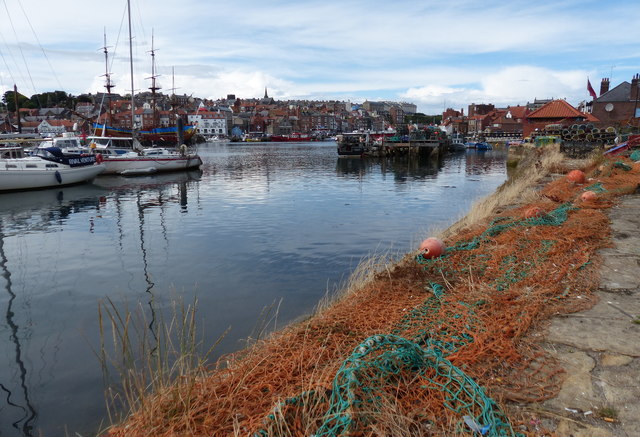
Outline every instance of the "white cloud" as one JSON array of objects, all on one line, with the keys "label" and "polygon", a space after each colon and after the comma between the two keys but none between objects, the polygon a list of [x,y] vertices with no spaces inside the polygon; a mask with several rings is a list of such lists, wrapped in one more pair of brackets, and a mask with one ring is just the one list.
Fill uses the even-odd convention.
[{"label": "white cloud", "polygon": [[530,66],[515,66],[505,68],[482,79],[482,90],[488,98],[498,100],[502,102],[531,100],[535,97],[542,98],[577,98],[580,91],[586,90],[587,72],[578,70],[566,71],[556,71],[546,68]]},{"label": "white cloud", "polygon": [[439,113],[443,107],[461,108],[471,103],[490,103],[500,107],[511,105],[525,104],[535,99],[558,98],[567,99],[572,105],[586,98],[586,81],[589,73],[581,70],[561,71],[552,70],[547,68],[531,66],[514,66],[504,68],[494,72],[476,71],[468,75],[469,83],[465,86],[449,86],[429,85],[412,88],[401,94],[402,97],[415,102],[430,113]]}]

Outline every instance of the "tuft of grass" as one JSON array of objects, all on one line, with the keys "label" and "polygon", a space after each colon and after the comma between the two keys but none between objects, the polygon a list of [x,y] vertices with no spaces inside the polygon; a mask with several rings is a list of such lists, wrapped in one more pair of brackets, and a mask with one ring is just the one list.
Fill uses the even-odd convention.
[{"label": "tuft of grass", "polygon": [[618,418],[618,413],[616,409],[610,406],[605,406],[599,409],[598,410],[598,414],[601,418],[606,419],[610,419],[614,420]]},{"label": "tuft of grass", "polygon": [[362,259],[348,278],[344,284],[338,287],[338,291],[327,290],[324,296],[319,302],[315,309],[315,314],[319,314],[330,307],[342,298],[351,294],[361,289],[376,278],[379,274],[389,274],[392,269],[399,261],[389,252],[384,252],[370,255]]},{"label": "tuft of grass", "polygon": [[[189,306],[180,301],[173,301],[168,315],[153,308],[147,311],[141,303],[132,310],[125,306],[121,309],[109,298],[99,304],[98,312],[101,344],[97,355],[102,366],[106,395],[108,418],[113,427],[134,413],[150,424],[158,414],[187,416],[194,405],[197,383],[206,373],[205,365],[208,357],[224,336],[226,332],[207,350],[203,348],[196,322],[197,299]],[[159,411],[165,405],[171,405],[171,411]]]}]

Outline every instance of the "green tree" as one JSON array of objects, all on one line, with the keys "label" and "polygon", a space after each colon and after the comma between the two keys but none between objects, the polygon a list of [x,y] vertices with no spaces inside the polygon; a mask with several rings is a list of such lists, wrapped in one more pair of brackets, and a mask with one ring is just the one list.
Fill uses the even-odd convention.
[{"label": "green tree", "polygon": [[92,103],[93,100],[91,96],[87,94],[80,94],[82,95],[78,95],[76,99],[79,104],[79,102],[88,103]]},{"label": "green tree", "polygon": [[442,115],[426,115],[422,113],[416,113],[414,114],[410,114],[405,117],[408,123],[423,124],[440,124],[442,120]]},{"label": "green tree", "polygon": [[[6,91],[2,98],[3,103],[5,103],[7,107],[7,110],[11,112],[15,112],[16,108],[16,100],[14,91]],[[21,108],[33,108],[33,107],[29,99],[25,96],[17,92],[18,102],[18,106]]]}]

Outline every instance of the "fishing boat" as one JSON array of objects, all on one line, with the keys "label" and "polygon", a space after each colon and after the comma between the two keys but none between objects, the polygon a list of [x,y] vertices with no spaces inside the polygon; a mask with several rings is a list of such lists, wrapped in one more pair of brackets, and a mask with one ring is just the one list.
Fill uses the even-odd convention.
[{"label": "fishing boat", "polygon": [[492,148],[491,144],[485,141],[480,141],[482,142],[476,142],[475,147],[476,150],[491,150]]},{"label": "fishing boat", "polygon": [[370,152],[373,145],[373,140],[369,132],[355,132],[351,133],[344,133],[336,136],[337,150],[339,157],[361,157]]},{"label": "fishing boat", "polygon": [[91,181],[99,174],[105,170],[105,166],[97,162],[97,157],[92,154],[65,154],[59,147],[37,148],[34,155],[27,155],[22,147],[17,146],[0,147],[0,192],[9,191],[36,189],[69,185]]},{"label": "fishing boat", "polygon": [[449,150],[452,151],[458,151],[465,150],[466,146],[464,142],[464,136],[461,134],[456,132],[451,135],[451,142],[449,146]]}]

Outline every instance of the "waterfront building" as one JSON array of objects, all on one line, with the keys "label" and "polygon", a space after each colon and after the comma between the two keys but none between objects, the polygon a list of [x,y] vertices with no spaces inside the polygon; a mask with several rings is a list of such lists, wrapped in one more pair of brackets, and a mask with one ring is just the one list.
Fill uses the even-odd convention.
[{"label": "waterfront building", "polygon": [[227,121],[226,117],[223,113],[204,110],[200,110],[193,114],[187,115],[188,123],[197,126],[198,132],[206,136],[211,135],[227,135]]},{"label": "waterfront building", "polygon": [[43,136],[57,136],[61,135],[66,132],[74,132],[74,122],[67,120],[55,120],[51,119],[49,120],[44,120],[39,123],[37,127],[37,132]]},{"label": "waterfront building", "polygon": [[610,82],[608,78],[603,78],[601,82],[600,91],[600,96],[593,99],[591,113],[600,120],[602,126],[622,125],[629,124],[637,126],[640,125],[640,74],[635,74],[630,83],[626,81],[609,90]]},{"label": "waterfront building", "polygon": [[563,99],[553,100],[525,116],[525,121],[523,125],[523,136],[527,137],[537,130],[542,131],[547,125],[556,124],[567,126],[578,123],[597,123],[599,120],[591,114],[582,112],[577,109],[564,100]]}]

